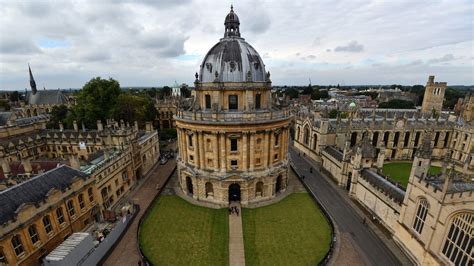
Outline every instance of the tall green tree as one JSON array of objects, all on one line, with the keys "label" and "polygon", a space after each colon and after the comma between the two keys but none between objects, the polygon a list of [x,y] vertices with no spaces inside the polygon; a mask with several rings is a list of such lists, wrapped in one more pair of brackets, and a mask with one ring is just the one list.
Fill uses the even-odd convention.
[{"label": "tall green tree", "polygon": [[111,116],[112,109],[115,107],[118,98],[121,93],[119,82],[111,78],[107,79],[103,79],[99,77],[96,77],[87,82],[82,89],[77,95],[76,100],[76,104],[72,110],[68,118],[68,122],[72,124],[72,120],[76,120],[80,124],[84,123],[87,128],[96,128],[96,120],[105,120]]},{"label": "tall green tree", "polygon": [[151,98],[140,95],[133,95],[130,93],[123,93],[118,96],[116,104],[111,110],[111,115],[116,121],[123,120],[126,122],[133,123],[135,120],[142,124],[146,121],[151,121],[155,120],[157,112],[155,107]]},{"label": "tall green tree", "polygon": [[50,118],[47,124],[47,128],[58,128],[58,126],[60,122],[67,127],[67,123],[66,119],[69,112],[68,106],[64,105],[60,105],[58,106],[54,106],[51,111],[50,116]]}]

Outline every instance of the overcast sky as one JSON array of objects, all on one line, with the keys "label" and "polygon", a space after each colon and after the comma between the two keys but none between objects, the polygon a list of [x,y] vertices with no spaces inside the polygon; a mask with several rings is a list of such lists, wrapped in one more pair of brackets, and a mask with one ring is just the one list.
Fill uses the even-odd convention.
[{"label": "overcast sky", "polygon": [[82,87],[85,82],[96,76],[116,78],[122,86],[161,86],[184,82],[191,84],[205,54],[224,34],[223,22],[232,2],[241,22],[241,35],[260,53],[275,85],[307,85],[310,78],[313,84],[425,84],[429,75],[436,75],[438,81],[445,81],[449,84],[474,85],[474,5],[472,0],[423,1],[401,0],[370,1],[366,0],[270,1],[199,1],[195,0],[51,1],[0,1],[0,89],[22,89],[29,87],[28,66],[30,62],[38,86],[49,89]]}]

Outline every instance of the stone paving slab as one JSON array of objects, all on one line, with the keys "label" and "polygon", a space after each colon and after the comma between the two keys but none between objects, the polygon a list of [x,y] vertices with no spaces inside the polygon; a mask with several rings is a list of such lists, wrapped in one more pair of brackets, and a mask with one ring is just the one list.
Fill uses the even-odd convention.
[{"label": "stone paving slab", "polygon": [[234,213],[229,215],[229,266],[245,266],[245,256],[243,235],[241,211],[240,204],[232,203],[231,206],[235,206],[239,210],[238,215]]}]

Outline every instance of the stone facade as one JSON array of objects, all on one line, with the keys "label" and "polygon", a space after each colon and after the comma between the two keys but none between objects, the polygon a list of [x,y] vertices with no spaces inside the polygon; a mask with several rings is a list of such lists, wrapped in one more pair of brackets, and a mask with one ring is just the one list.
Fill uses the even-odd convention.
[{"label": "stone facade", "polygon": [[425,89],[424,95],[421,112],[426,114],[430,114],[435,111],[438,115],[442,110],[444,97],[447,84],[446,82],[434,82],[435,76],[429,76]]},{"label": "stone facade", "polygon": [[[241,50],[251,52],[255,63],[245,62],[249,57],[239,54],[230,55],[238,51],[230,51],[233,43],[245,44],[237,31],[226,24],[226,36],[218,45],[229,42],[229,46],[222,46],[223,51],[215,45],[205,58],[200,70],[201,75],[196,74],[195,87],[192,100],[181,102],[175,118],[177,127],[179,155],[178,162],[179,182],[182,190],[188,195],[198,200],[216,204],[220,206],[227,206],[231,200],[240,201],[243,206],[273,198],[278,193],[286,189],[288,172],[288,148],[290,112],[284,105],[276,102],[271,93],[271,84],[269,72],[264,77],[258,73],[265,73],[261,59],[252,48]],[[248,69],[258,68],[258,72],[241,77],[242,73],[231,70],[238,67]],[[236,23],[237,16],[232,10],[225,23]],[[223,57],[216,56],[212,53],[223,53]],[[219,63],[213,58],[224,58]],[[210,76],[209,71],[212,71],[212,80],[209,82]],[[242,77],[247,81],[241,82]],[[235,55],[233,60],[228,59]]]}]

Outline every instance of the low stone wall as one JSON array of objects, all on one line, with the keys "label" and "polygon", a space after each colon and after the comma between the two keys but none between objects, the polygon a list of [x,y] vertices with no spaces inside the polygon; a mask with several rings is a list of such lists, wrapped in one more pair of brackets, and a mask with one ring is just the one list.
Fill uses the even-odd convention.
[{"label": "low stone wall", "polygon": [[376,187],[368,182],[364,178],[359,178],[358,183],[356,187],[355,196],[358,202],[364,207],[388,230],[393,234],[398,224],[398,220],[400,213],[401,208],[401,204],[395,201]]}]

